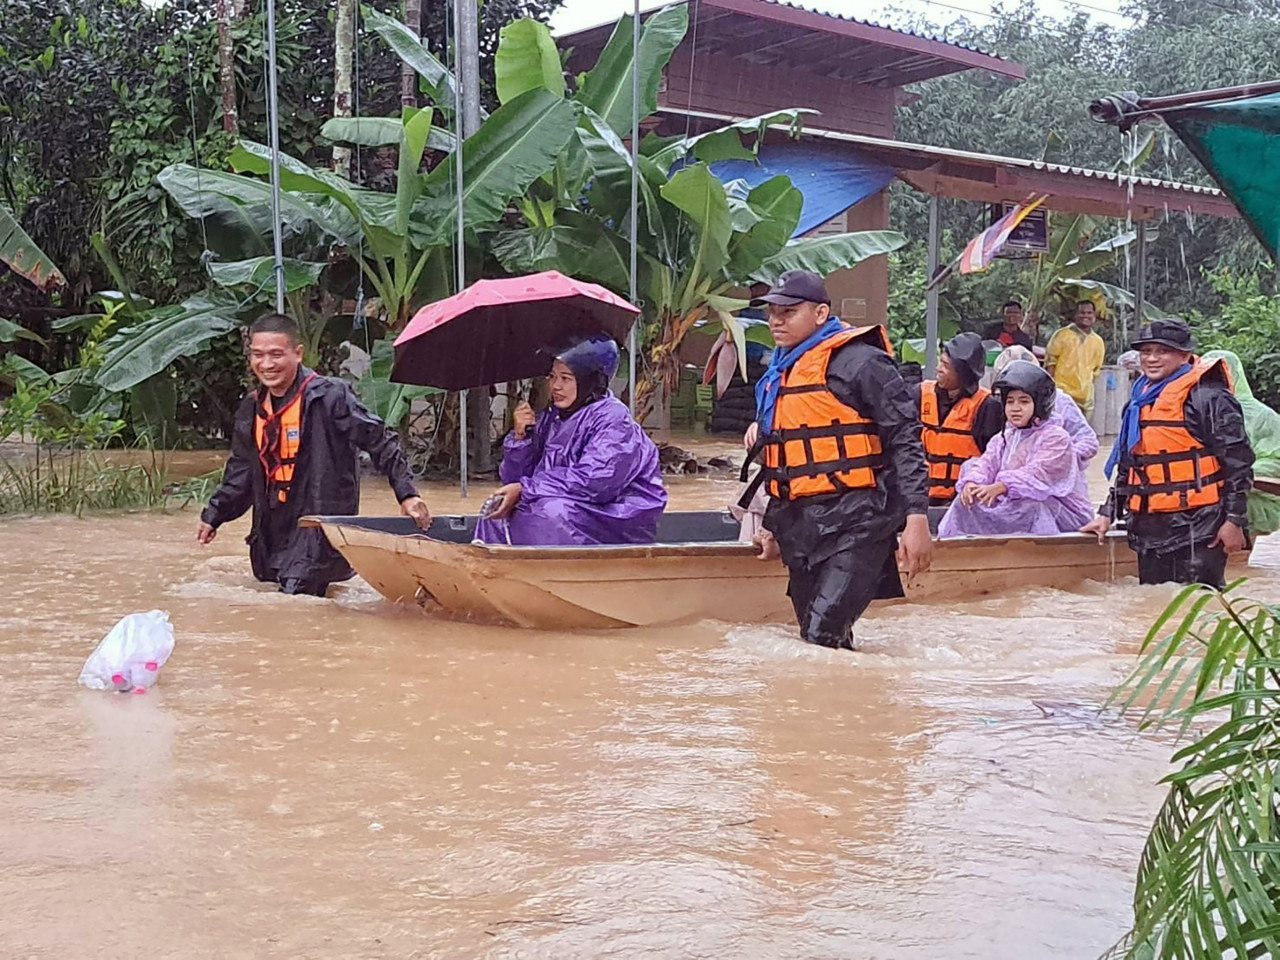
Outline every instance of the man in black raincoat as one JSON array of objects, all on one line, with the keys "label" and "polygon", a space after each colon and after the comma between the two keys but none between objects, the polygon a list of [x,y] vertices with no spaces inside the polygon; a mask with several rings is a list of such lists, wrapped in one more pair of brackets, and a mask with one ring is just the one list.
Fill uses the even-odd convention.
[{"label": "man in black raincoat", "polygon": [[1138,555],[1141,584],[1177,582],[1223,587],[1228,556],[1247,547],[1247,498],[1252,485],[1254,454],[1246,432],[1241,406],[1232,393],[1228,371],[1222,361],[1204,362],[1194,356],[1195,343],[1190,328],[1182,320],[1158,318],[1143,328],[1132,347],[1140,353],[1142,376],[1135,382],[1106,471],[1109,477],[1118,466],[1114,484],[1097,517],[1081,530],[1103,540],[1113,521],[1126,518],[1128,541]]},{"label": "man in black raincoat", "polygon": [[[758,302],[768,305],[770,329],[778,346],[757,391],[757,419],[744,438],[751,459],[760,452],[770,497],[759,538],[762,559],[781,558],[789,571],[789,592],[804,641],[823,646],[854,650],[852,627],[873,599],[903,596],[899,567],[910,576],[929,568],[932,546],[927,514],[926,474],[916,400],[898,372],[883,331],[873,327],[852,329],[830,314],[830,299],[821,276],[804,271],[789,271]],[[866,457],[853,454],[854,445],[871,452]],[[830,442],[831,435],[840,434],[842,447]],[[787,461],[771,467],[770,460]]]},{"label": "man in black raincoat", "polygon": [[303,348],[296,324],[290,318],[272,314],[259,319],[250,327],[249,364],[261,386],[244,398],[237,411],[229,460],[220,486],[201,515],[196,540],[204,545],[213,541],[219,527],[253,509],[253,522],[248,541],[253,572],[258,581],[278,582],[283,593],[323,596],[330,583],[351,578],[354,572],[319,529],[298,529],[297,520],[304,515],[354,515],[359,509],[359,450],[368,451],[377,470],[386,475],[403,512],[425,529],[430,524],[430,511],[418,496],[396,434],[360,404],[345,380],[317,375],[302,364]]}]

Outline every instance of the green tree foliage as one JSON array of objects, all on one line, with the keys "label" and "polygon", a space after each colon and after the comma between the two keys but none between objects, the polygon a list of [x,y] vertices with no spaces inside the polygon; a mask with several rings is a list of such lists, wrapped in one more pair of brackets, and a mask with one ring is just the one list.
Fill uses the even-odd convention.
[{"label": "green tree foliage", "polygon": [[[1111,170],[1124,150],[1118,132],[1090,121],[1085,109],[1091,99],[1125,90],[1156,96],[1280,77],[1280,6],[1273,0],[1135,0],[1127,11],[1137,19],[1131,28],[1114,28],[1090,20],[1085,10],[1064,21],[1046,17],[1028,0],[1013,6],[995,6],[996,17],[978,24],[964,17],[941,27],[918,17],[912,25],[997,53],[1026,66],[1027,79],[1020,82],[974,70],[918,84],[919,101],[899,111],[898,134],[901,139],[1103,170]],[[1175,314],[1212,307],[1217,297],[1199,269],[1202,264],[1223,264],[1238,270],[1257,268],[1265,255],[1241,222],[1171,215],[1157,221],[1159,236],[1149,246],[1148,299]],[[1212,185],[1196,160],[1168,131],[1157,127],[1159,141],[1140,173],[1160,178]],[[974,203],[943,203],[944,225],[966,239],[985,227],[986,211]],[[921,198],[895,193],[893,220],[915,238],[926,235],[926,212]],[[1118,286],[1131,286],[1132,272],[1123,257],[1097,278]],[[975,321],[994,316],[1006,291],[994,280]]]},{"label": "green tree foliage", "polygon": [[1202,347],[1230,350],[1238,355],[1247,372],[1250,385],[1256,398],[1276,410],[1280,410],[1280,296],[1264,294],[1259,278],[1252,274],[1239,274],[1226,269],[1206,273],[1206,280],[1222,299],[1221,307],[1205,312],[1195,311],[1190,318]]}]

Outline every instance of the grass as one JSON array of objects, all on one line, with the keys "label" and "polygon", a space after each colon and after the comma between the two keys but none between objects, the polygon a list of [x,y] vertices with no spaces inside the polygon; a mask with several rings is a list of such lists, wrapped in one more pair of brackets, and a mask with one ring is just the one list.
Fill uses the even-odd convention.
[{"label": "grass", "polygon": [[221,470],[177,482],[170,477],[164,453],[149,449],[141,460],[106,455],[103,451],[64,449],[37,446],[29,452],[13,456],[0,455],[0,515],[59,513],[81,515],[87,512],[127,509],[154,509],[205,501],[218,484]]}]

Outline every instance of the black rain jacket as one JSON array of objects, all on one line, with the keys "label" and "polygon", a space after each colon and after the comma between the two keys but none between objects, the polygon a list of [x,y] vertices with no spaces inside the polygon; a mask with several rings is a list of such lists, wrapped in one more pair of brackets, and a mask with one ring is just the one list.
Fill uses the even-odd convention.
[{"label": "black rain jacket", "polygon": [[[259,390],[246,396],[237,409],[230,454],[221,484],[200,517],[215,528],[236,519],[253,507],[253,526],[247,539],[254,576],[261,581],[282,581],[294,579],[317,586],[351,577],[351,568],[319,529],[297,529],[297,520],[304,515],[355,515],[359,509],[359,450],[369,452],[375,469],[387,476],[398,502],[417,494],[397,434],[362,405],[345,380],[317,376],[306,385],[303,397],[301,441],[288,501],[274,506],[269,499],[265,473],[255,441],[255,410],[259,400]],[[311,371],[301,367],[298,376],[301,382]]]}]

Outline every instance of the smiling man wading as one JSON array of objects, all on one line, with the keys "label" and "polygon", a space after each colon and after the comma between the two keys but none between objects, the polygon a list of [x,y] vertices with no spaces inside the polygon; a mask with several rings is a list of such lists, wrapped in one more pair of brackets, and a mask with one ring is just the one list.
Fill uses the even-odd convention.
[{"label": "smiling man wading", "polygon": [[303,347],[294,320],[274,313],[256,320],[249,329],[249,363],[260,387],[245,397],[237,411],[229,458],[222,483],[203,512],[195,538],[204,545],[213,541],[220,526],[254,508],[252,528],[247,539],[254,576],[261,581],[278,582],[283,593],[323,596],[330,583],[351,578],[353,571],[318,529],[298,529],[297,520],[307,514],[354,515],[359,510],[359,451],[369,452],[375,469],[386,475],[403,512],[425,529],[431,521],[428,507],[418,496],[396,434],[360,404],[346,381],[318,375],[302,365]]},{"label": "smiling man wading", "polygon": [[830,314],[830,299],[821,277],[803,270],[784,273],[766,295],[753,303],[768,305],[770,329],[778,348],[756,390],[758,416],[743,440],[751,452],[748,463],[758,456],[764,468],[742,498],[745,506],[761,482],[770,497],[759,542],[763,559],[781,557],[789,572],[789,592],[804,640],[818,645],[853,649],[852,626],[873,599],[902,596],[899,568],[911,575],[928,568],[931,556],[925,464],[915,397],[898,372],[883,326],[851,327]]}]

